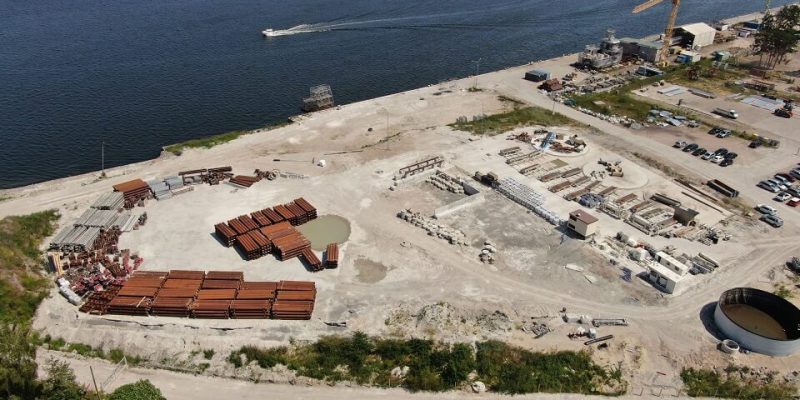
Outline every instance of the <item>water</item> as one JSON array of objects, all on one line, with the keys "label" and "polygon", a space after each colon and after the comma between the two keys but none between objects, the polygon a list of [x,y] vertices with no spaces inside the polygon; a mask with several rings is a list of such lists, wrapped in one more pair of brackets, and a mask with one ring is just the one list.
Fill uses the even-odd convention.
[{"label": "water", "polygon": [[342,217],[334,215],[323,215],[296,228],[311,242],[312,249],[319,251],[324,251],[330,243],[344,244],[349,237],[351,230],[350,225],[348,220]]},{"label": "water", "polygon": [[744,304],[730,304],[723,307],[725,314],[735,323],[747,330],[762,336],[778,340],[788,340],[789,338],[787,333],[778,321],[768,314],[754,307]]},{"label": "water", "polygon": [[[249,129],[280,121],[299,112],[300,102],[313,84],[329,83],[339,104],[376,97],[475,73],[473,61],[481,58],[480,70],[484,72],[577,51],[590,42],[597,42],[609,27],[617,28],[618,36],[638,37],[658,32],[666,21],[668,9],[664,4],[635,17],[628,12],[637,2],[625,0],[578,0],[557,3],[543,0],[444,0],[435,2],[424,0],[163,0],[157,1],[109,0],[0,0],[0,189],[99,170],[101,141],[106,141],[106,167],[155,158],[163,145],[232,130]],[[763,7],[760,1],[724,0],[684,0],[679,21],[711,20],[752,12]],[[296,33],[264,40],[259,32],[269,27],[284,30],[295,27]],[[789,1],[773,1],[774,7]]]}]

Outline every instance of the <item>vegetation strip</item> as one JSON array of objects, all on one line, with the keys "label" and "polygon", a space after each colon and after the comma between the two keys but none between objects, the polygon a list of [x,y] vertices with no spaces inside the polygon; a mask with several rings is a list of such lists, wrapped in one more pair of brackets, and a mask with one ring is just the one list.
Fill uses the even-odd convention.
[{"label": "vegetation strip", "polygon": [[575,126],[580,126],[581,124],[561,114],[552,112],[548,110],[538,107],[519,107],[517,103],[513,103],[515,108],[511,111],[492,115],[470,121],[459,121],[449,125],[451,127],[455,129],[481,135],[485,134],[492,135],[500,134],[511,130],[518,127],[534,125],[553,126],[562,126],[566,125]]},{"label": "vegetation strip", "polygon": [[280,364],[303,376],[330,382],[353,381],[360,384],[384,387],[402,387],[412,391],[442,391],[454,389],[475,381],[481,381],[492,391],[513,394],[540,392],[618,395],[625,392],[626,386],[619,370],[609,370],[594,363],[588,353],[564,351],[549,353],[537,353],[495,341],[478,342],[474,347],[468,343],[450,344],[419,339],[381,339],[357,333],[350,337],[325,336],[315,343],[265,349],[247,345],[230,354],[228,361],[238,368],[254,362],[266,370]]}]

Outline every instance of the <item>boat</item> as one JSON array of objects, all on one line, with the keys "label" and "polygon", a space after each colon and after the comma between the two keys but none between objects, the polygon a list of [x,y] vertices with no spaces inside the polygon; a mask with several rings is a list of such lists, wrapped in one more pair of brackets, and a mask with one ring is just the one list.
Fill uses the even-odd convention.
[{"label": "boat", "polygon": [[268,28],[261,32],[264,37],[271,37],[278,36],[278,33],[271,28]]}]

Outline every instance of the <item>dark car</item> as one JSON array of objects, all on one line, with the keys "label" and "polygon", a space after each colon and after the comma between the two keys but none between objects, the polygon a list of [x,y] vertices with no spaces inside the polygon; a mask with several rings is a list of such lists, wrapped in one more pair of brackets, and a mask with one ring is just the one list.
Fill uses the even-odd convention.
[{"label": "dark car", "polygon": [[698,149],[700,145],[692,143],[683,148],[683,151],[686,152],[693,152],[693,151]]},{"label": "dark car", "polygon": [[722,131],[723,129],[718,127],[714,127],[707,133],[711,135],[716,135]]},{"label": "dark car", "polygon": [[750,148],[757,148],[761,146],[762,145],[761,141],[757,140],[754,140],[750,142],[748,146]]},{"label": "dark car", "polygon": [[707,150],[704,148],[701,147],[695,150],[691,153],[694,156],[698,156],[704,154]]},{"label": "dark car", "polygon": [[724,167],[726,167],[733,164],[734,163],[733,159],[729,159],[727,158],[720,162],[719,166]]},{"label": "dark car", "polygon": [[724,148],[718,148],[714,153],[714,155],[721,156],[725,157],[724,156],[728,153],[728,150]]},{"label": "dark car", "polygon": [[732,160],[737,158],[738,156],[738,154],[734,152],[729,152],[723,156],[725,157],[723,158]]},{"label": "dark car", "polygon": [[796,180],[796,178],[795,178],[789,174],[785,173],[777,173],[776,176],[779,176],[789,181],[790,182],[795,182]]}]

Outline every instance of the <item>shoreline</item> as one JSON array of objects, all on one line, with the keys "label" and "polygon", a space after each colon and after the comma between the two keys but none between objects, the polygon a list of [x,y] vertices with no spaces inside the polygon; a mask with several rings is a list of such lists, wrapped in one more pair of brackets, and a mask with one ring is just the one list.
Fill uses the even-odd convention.
[{"label": "shoreline", "polygon": [[[458,83],[467,80],[476,79],[475,74],[464,77],[430,84],[425,86],[345,104],[335,106],[329,109],[306,114],[299,114],[288,118],[295,121],[285,125],[278,121],[256,129],[244,130],[241,136],[228,142],[209,148],[189,148],[184,150],[184,154],[180,156],[175,155],[164,149],[168,147],[195,140],[200,140],[228,133],[226,132],[197,138],[178,143],[168,144],[161,147],[161,151],[158,157],[113,167],[105,169],[106,178],[99,178],[101,170],[96,170],[74,175],[4,189],[0,189],[0,199],[0,216],[10,215],[1,211],[6,204],[32,193],[53,185],[60,185],[80,182],[82,186],[107,181],[111,182],[116,178],[134,173],[144,167],[169,160],[184,157],[188,154],[200,152],[208,152],[223,146],[240,141],[246,137],[270,132],[275,133],[297,124],[305,123],[328,113],[341,110],[348,107],[359,106],[370,104],[377,105],[383,100],[398,96],[417,92],[428,88]],[[577,52],[551,58],[531,61],[526,64],[511,66],[501,69],[487,72],[477,75],[478,80],[492,75],[539,64],[556,62],[567,57],[575,57],[581,53]],[[747,14],[728,18],[720,21],[732,24],[752,19],[762,16],[763,12],[754,12]],[[773,7],[773,11],[778,10],[783,7]],[[653,37],[655,35],[648,35],[643,38]],[[800,4],[797,2],[788,4]],[[172,173],[177,174],[177,170]]]}]

